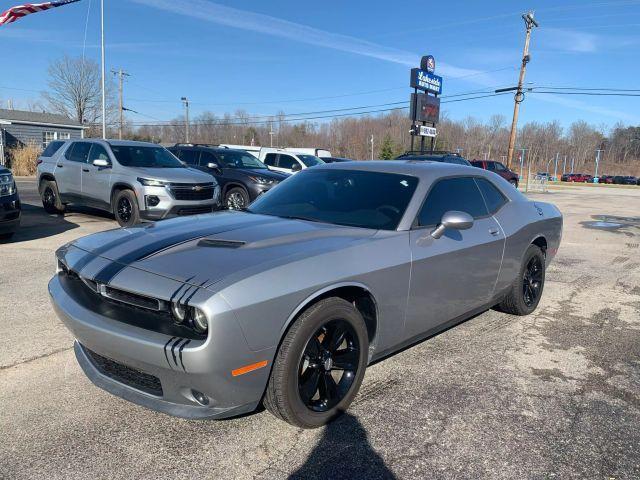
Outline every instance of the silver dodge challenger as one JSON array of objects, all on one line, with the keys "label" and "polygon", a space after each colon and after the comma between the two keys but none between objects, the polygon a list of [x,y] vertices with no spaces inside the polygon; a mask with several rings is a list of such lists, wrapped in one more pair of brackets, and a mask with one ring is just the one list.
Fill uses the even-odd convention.
[{"label": "silver dodge challenger", "polygon": [[514,315],[527,315],[536,309],[543,291],[546,267],[555,255],[561,239],[562,217],[556,206],[528,199],[495,173],[471,167],[424,161],[374,161],[329,164],[307,169],[283,182],[242,211],[230,211],[170,220],[94,234],[69,243],[57,250],[57,272],[48,285],[55,312],[75,336],[75,356],[87,376],[98,386],[129,401],[167,414],[194,419],[230,417],[255,410],[261,403],[276,416],[298,427],[311,428],[323,425],[348,408],[357,393],[368,364],[490,308]]}]

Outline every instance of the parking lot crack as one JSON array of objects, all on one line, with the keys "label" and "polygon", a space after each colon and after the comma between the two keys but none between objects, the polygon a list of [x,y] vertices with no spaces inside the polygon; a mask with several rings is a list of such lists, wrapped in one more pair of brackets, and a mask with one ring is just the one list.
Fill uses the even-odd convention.
[{"label": "parking lot crack", "polygon": [[73,349],[73,347],[66,347],[64,348],[60,348],[44,354],[26,359],[12,364],[6,365],[0,365],[0,371],[12,368],[21,365],[29,363],[45,358],[55,355],[62,352],[68,351]]}]

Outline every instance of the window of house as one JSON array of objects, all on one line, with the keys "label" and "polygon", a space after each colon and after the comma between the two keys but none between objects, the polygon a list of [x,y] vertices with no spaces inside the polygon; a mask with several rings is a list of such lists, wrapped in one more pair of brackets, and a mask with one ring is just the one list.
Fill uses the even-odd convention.
[{"label": "window of house", "polygon": [[41,134],[43,135],[42,147],[44,150],[48,146],[50,142],[56,140],[56,132],[52,131],[45,131]]},{"label": "window of house", "polygon": [[70,133],[68,132],[58,132],[57,139],[62,140],[69,140],[70,138]]}]

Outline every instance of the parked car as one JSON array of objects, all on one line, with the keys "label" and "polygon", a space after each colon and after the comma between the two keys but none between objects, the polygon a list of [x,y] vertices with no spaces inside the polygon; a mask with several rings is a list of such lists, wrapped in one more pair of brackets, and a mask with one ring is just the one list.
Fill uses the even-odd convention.
[{"label": "parked car", "polygon": [[594,178],[590,175],[579,173],[569,173],[571,174],[566,174],[561,177],[562,182],[563,181],[570,182],[574,182],[585,183],[590,181]]},{"label": "parked car", "polygon": [[0,239],[10,239],[19,227],[21,216],[21,205],[15,181],[10,170],[0,167]]},{"label": "parked car", "polygon": [[259,159],[270,169],[279,172],[290,174],[294,174],[302,170],[319,165],[325,162],[318,157],[310,154],[295,152],[289,150],[273,148],[262,148],[260,152]]},{"label": "parked car", "polygon": [[282,173],[271,171],[253,155],[243,150],[223,148],[205,144],[178,144],[167,149],[191,167],[199,169],[213,175],[220,187],[223,205],[231,209],[243,209],[251,202],[290,175]]},{"label": "parked car", "polygon": [[599,183],[606,184],[610,184],[614,183],[614,177],[609,175],[603,175],[599,177]]},{"label": "parked car", "polygon": [[212,176],[194,169],[188,168],[165,148],[155,144],[143,142],[92,139],[88,140],[65,141],[49,150],[51,143],[38,159],[37,174],[38,186],[44,208],[49,213],[64,213],[67,204],[84,205],[112,212],[120,225],[128,228],[143,219],[158,220],[171,217],[211,212],[220,206],[220,189]]},{"label": "parked car", "polygon": [[326,163],[338,163],[355,161],[357,160],[347,158],[333,157],[322,157],[322,160]]},{"label": "parked car", "polygon": [[439,162],[373,161],[322,165],[300,172],[242,211],[224,211],[205,216],[167,220],[150,228],[118,229],[94,234],[71,242],[57,250],[57,272],[48,285],[56,313],[75,338],[75,356],[86,374],[98,387],[148,408],[185,418],[223,418],[253,411],[261,401],[272,414],[298,427],[311,428],[325,424],[347,409],[357,394],[367,365],[491,307],[519,316],[534,312],[543,292],[546,268],[556,254],[561,237],[562,217],[555,205],[529,200],[505,180],[484,170]]},{"label": "parked car", "polygon": [[322,159],[329,157],[332,157],[331,151],[327,149],[319,148],[292,147],[287,147],[283,149],[286,151],[290,151],[295,153],[299,153],[311,155],[318,157]]},{"label": "parked car", "polygon": [[428,153],[416,151],[409,151],[395,158],[398,160],[426,161],[450,163],[460,165],[470,166],[471,164],[459,154],[450,152],[441,152]]},{"label": "parked car", "polygon": [[472,166],[478,167],[487,170],[491,171],[497,174],[506,180],[510,183],[517,188],[519,181],[519,175],[506,167],[503,163],[497,161],[487,160],[474,160],[470,162]]},{"label": "parked car", "polygon": [[634,176],[616,176],[614,178],[614,182],[612,182],[616,184],[627,185],[637,185],[638,181],[638,178]]}]

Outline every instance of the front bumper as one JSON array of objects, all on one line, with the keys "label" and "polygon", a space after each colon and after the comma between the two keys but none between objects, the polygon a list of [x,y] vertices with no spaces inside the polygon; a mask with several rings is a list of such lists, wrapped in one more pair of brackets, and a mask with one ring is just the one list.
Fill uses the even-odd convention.
[{"label": "front bumper", "polygon": [[21,213],[21,204],[17,193],[14,194],[0,197],[0,234],[12,233],[18,229],[20,223]]},{"label": "front bumper", "polygon": [[207,213],[221,209],[220,187],[216,185],[212,198],[203,200],[179,200],[175,199],[167,188],[163,187],[155,187],[139,186],[136,190],[136,194],[140,210],[140,217],[147,220],[160,220],[179,216],[200,214]]},{"label": "front bumper", "polygon": [[[118,321],[95,312],[77,298],[57,274],[49,283],[49,292],[55,312],[76,339],[74,349],[80,366],[91,381],[104,390],[144,407],[171,415],[191,419],[223,418],[253,411],[261,400],[266,385],[275,348],[254,352],[249,349],[232,311],[224,312],[220,306],[210,307],[218,311],[210,325],[209,336],[203,340],[186,340]],[[132,370],[142,376],[155,378],[161,387],[159,391],[149,391],[136,382],[114,374],[97,363],[92,353],[116,363],[117,367]],[[233,376],[230,372],[236,368],[268,359],[268,366],[241,376]],[[206,400],[204,405],[195,399],[199,392]]]}]

